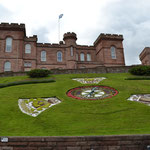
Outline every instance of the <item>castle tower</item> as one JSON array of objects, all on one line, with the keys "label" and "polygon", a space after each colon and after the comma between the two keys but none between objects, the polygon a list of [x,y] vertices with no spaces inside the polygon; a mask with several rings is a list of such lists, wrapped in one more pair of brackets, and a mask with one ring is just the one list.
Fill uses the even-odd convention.
[{"label": "castle tower", "polygon": [[99,36],[94,43],[94,45],[96,48],[96,55],[97,61],[102,61],[105,67],[106,66],[124,66],[125,64],[124,56],[123,43],[122,44],[123,39],[123,35],[111,34],[102,34],[104,33],[100,34]]},{"label": "castle tower", "polygon": [[20,71],[24,71],[22,70],[23,62],[23,57],[22,59],[23,54],[22,49],[23,49],[24,39],[25,35],[26,37],[25,24],[20,24],[14,23],[8,24],[10,23],[1,23],[0,26],[0,72],[9,71],[13,71],[15,72]]},{"label": "castle tower", "polygon": [[73,31],[72,33],[68,32],[64,34],[64,38],[63,39],[65,43],[66,49],[66,64],[68,69],[76,69],[76,56],[75,58],[76,54],[76,42],[77,38],[75,33]]}]

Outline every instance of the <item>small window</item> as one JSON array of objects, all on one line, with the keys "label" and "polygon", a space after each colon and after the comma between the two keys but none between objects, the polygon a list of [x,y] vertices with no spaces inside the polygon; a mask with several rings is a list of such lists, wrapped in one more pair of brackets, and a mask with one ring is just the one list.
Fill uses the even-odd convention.
[{"label": "small window", "polygon": [[12,38],[8,37],[7,39],[6,37],[6,50],[4,51],[8,52],[11,52],[12,50]]},{"label": "small window", "polygon": [[46,61],[46,51],[41,51],[41,61]]},{"label": "small window", "polygon": [[70,55],[73,56],[73,47],[71,45],[70,51]]},{"label": "small window", "polygon": [[11,64],[8,60],[6,63],[5,61],[4,68],[5,73],[7,71],[11,71]]},{"label": "small window", "polygon": [[87,61],[91,61],[91,54],[87,54]]},{"label": "small window", "polygon": [[25,53],[31,53],[31,45],[30,44],[26,44],[25,47]]},{"label": "small window", "polygon": [[57,53],[57,60],[58,62],[62,62],[62,53],[63,52],[59,51]]},{"label": "small window", "polygon": [[82,61],[86,60],[84,58],[84,53],[81,53],[80,56],[80,60]]},{"label": "small window", "polygon": [[116,49],[113,45],[111,48],[111,55],[112,59],[116,59]]},{"label": "small window", "polygon": [[76,61],[78,61],[79,60],[78,55],[77,53],[76,55]]},{"label": "small window", "polygon": [[31,63],[29,62],[25,62],[24,65],[24,67],[31,67]]}]

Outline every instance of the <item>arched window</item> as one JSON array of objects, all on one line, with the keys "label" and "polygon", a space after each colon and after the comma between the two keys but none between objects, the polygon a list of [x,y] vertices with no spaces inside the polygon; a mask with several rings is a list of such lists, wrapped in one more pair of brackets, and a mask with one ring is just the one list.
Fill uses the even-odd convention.
[{"label": "arched window", "polygon": [[84,53],[81,53],[80,56],[80,61],[84,61],[85,60],[84,57]]},{"label": "arched window", "polygon": [[41,51],[41,61],[46,61],[46,51],[42,50],[44,51]]},{"label": "arched window", "polygon": [[111,55],[112,59],[116,59],[116,48],[113,46],[111,46]]},{"label": "arched window", "polygon": [[58,62],[62,62],[62,53],[63,52],[59,51],[57,53],[57,60]]},{"label": "arched window", "polygon": [[11,71],[11,64],[8,60],[6,63],[5,61],[4,67],[4,71]]},{"label": "arched window", "polygon": [[31,45],[30,44],[26,44],[25,47],[25,53],[31,53]]},{"label": "arched window", "polygon": [[91,54],[87,54],[87,61],[91,61]]},{"label": "arched window", "polygon": [[73,47],[71,45],[70,50],[70,55],[73,56]]},{"label": "arched window", "polygon": [[11,52],[12,50],[12,39],[13,38],[9,37],[7,38],[6,39],[6,47],[5,51],[7,52]]}]

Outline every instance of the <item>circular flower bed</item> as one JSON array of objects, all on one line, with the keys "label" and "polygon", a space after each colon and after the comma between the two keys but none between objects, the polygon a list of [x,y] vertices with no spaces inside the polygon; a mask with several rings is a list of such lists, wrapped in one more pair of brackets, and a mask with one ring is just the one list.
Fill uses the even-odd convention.
[{"label": "circular flower bed", "polygon": [[118,91],[113,88],[106,86],[102,86],[96,85],[98,86],[86,86],[78,87],[71,89],[67,92],[67,96],[77,99],[82,100],[96,100],[110,98],[113,96],[117,95],[118,93]]}]

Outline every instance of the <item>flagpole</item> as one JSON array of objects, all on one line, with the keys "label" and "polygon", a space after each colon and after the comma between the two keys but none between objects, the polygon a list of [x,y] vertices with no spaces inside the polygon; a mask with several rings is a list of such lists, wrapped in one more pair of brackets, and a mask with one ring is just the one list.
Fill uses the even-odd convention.
[{"label": "flagpole", "polygon": [[60,41],[60,20],[63,16],[63,14],[60,14],[58,18],[58,44]]},{"label": "flagpole", "polygon": [[58,17],[58,44],[60,40],[60,19]]}]

